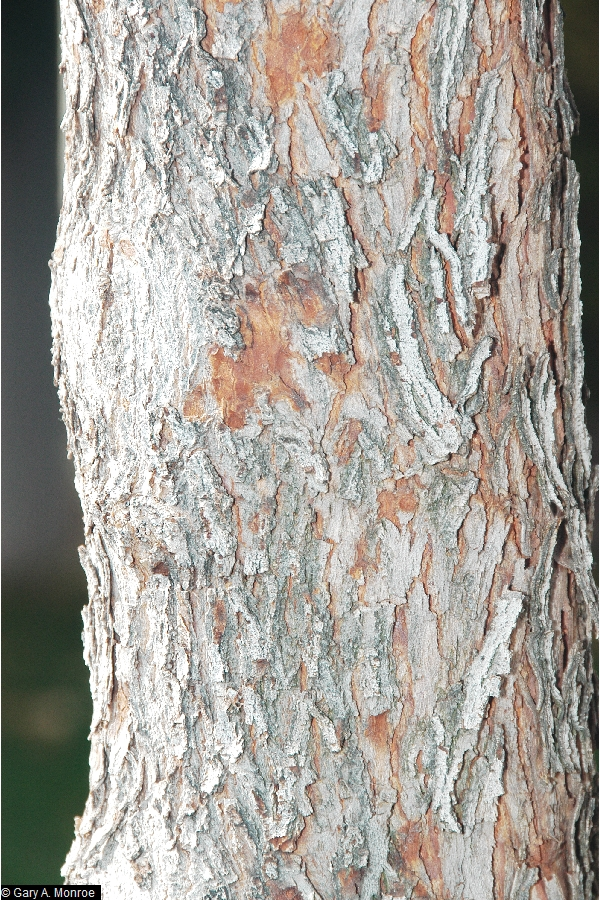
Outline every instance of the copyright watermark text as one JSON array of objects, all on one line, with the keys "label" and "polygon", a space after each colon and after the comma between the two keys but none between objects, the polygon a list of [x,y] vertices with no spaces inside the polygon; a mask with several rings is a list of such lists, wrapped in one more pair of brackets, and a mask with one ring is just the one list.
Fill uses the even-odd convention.
[{"label": "copyright watermark text", "polygon": [[68,898],[71,900],[102,900],[102,889],[100,885],[71,886],[67,885],[3,885],[0,890],[0,897],[5,898],[30,898],[30,900],[55,900],[55,898]]}]

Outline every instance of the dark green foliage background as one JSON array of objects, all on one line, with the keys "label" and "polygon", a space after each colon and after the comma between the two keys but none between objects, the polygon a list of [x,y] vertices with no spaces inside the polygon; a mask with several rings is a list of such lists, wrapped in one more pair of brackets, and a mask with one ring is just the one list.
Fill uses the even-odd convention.
[{"label": "dark green foliage background", "polygon": [[59,871],[73,836],[73,816],[81,813],[87,792],[88,758],[87,736],[92,708],[86,669],[82,661],[80,608],[85,601],[85,588],[81,578],[68,580],[45,573],[44,582],[36,577],[8,578],[4,580],[2,625],[3,653],[2,709],[3,716],[2,777],[3,824],[2,831],[2,883],[61,883]]}]

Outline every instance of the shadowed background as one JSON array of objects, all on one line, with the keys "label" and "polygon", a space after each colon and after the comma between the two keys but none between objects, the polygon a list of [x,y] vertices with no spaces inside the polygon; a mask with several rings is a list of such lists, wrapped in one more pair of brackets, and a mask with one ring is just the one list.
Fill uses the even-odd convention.
[{"label": "shadowed background", "polygon": [[[3,333],[2,353],[3,495],[2,517],[3,771],[2,883],[60,881],[59,871],[73,836],[73,816],[81,814],[87,793],[87,734],[91,712],[86,670],[82,658],[80,610],[87,601],[85,580],[78,563],[77,547],[83,540],[80,506],[73,485],[73,464],[66,459],[66,437],[52,376],[48,298],[50,278],[47,262],[53,248],[58,210],[57,11],[54,0],[4,0],[2,7],[2,118],[2,299]],[[598,300],[598,83],[598,12],[596,0],[566,0],[565,44],[569,79],[580,114],[580,131],[573,141],[573,152],[582,180],[580,215],[586,379],[592,391],[588,406],[588,423],[594,436],[598,430],[598,359],[597,336]]]}]

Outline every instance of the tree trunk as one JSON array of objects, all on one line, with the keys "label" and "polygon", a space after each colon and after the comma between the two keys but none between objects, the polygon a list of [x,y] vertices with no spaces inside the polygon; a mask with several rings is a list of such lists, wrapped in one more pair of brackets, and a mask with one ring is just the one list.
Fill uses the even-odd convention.
[{"label": "tree trunk", "polygon": [[593,684],[589,645],[594,597],[586,519],[593,482],[583,408],[577,225],[578,178],[569,155],[574,112],[564,73],[561,14],[556,0],[238,0],[62,0],[62,39],[67,107],[64,203],[53,261],[52,306],[56,373],[85,521],[86,543],[80,554],[90,583],[84,635],[93,699],[90,795],[63,873],[70,883],[102,883],[109,898],[213,898],[277,900],[404,898],[564,900],[591,896],[592,754],[588,721]]}]

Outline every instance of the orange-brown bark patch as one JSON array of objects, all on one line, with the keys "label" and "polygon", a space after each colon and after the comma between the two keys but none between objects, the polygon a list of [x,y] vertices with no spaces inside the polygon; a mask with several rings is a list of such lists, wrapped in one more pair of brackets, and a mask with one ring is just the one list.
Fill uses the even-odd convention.
[{"label": "orange-brown bark patch", "polygon": [[[310,727],[314,750],[313,755],[313,764],[317,775],[320,780],[322,771],[322,749],[321,734],[316,719],[312,718]],[[306,787],[306,791],[312,806],[315,807],[322,801],[322,796],[318,784],[314,783]]]},{"label": "orange-brown bark patch", "polygon": [[385,119],[386,105],[386,92],[387,82],[385,68],[377,83],[374,96],[372,98],[370,106],[370,114],[368,119],[370,130],[374,131],[378,131],[384,123]]},{"label": "orange-brown bark patch", "polygon": [[230,4],[233,5],[237,5],[241,0],[204,0],[204,11],[207,16],[208,14],[208,8],[213,9],[217,11],[222,14],[225,10],[225,6]]},{"label": "orange-brown bark patch", "polygon": [[[420,263],[425,251],[425,243],[418,236],[411,242],[411,267],[414,273],[421,284],[425,283],[427,279],[422,270]],[[429,249],[429,245],[427,245],[427,250]]]},{"label": "orange-brown bark patch", "polygon": [[401,607],[397,607],[396,615],[392,638],[392,644],[395,657],[402,657],[408,660],[408,631],[405,610]]},{"label": "orange-brown bark patch", "polygon": [[248,524],[249,530],[254,534],[258,534],[261,526],[261,518],[262,518],[260,513],[256,513],[250,520]]},{"label": "orange-brown bark patch", "polygon": [[[308,402],[297,378],[297,368],[307,365],[304,357],[290,347],[291,328],[295,320],[314,321],[325,314],[319,306],[315,294],[308,289],[301,296],[282,280],[279,289],[274,290],[265,282],[260,286],[259,291],[247,290],[247,305],[237,309],[245,348],[235,357],[228,355],[220,346],[209,356],[212,389],[224,422],[233,430],[244,427],[248,410],[254,407],[256,392],[266,393],[271,404],[284,400],[297,410],[305,408]],[[186,397],[183,408],[184,416],[191,419],[202,418],[205,414],[205,387],[200,385]]]},{"label": "orange-brown bark patch", "polygon": [[321,6],[322,14],[307,19],[302,11],[285,13],[279,17],[273,7],[269,5],[269,30],[263,44],[265,64],[265,72],[268,83],[268,97],[274,109],[278,109],[285,101],[293,98],[296,91],[296,85],[315,75],[321,77],[334,66],[337,49],[337,42],[330,28],[325,9]]},{"label": "orange-brown bark patch", "polygon": [[419,21],[413,38],[411,42],[411,52],[410,57],[411,63],[411,67],[419,88],[425,92],[425,96],[428,97],[428,90],[430,79],[429,58],[431,39],[431,33],[435,16],[431,13],[428,13]]},{"label": "orange-brown bark patch", "polygon": [[227,624],[227,618],[225,604],[222,597],[218,597],[213,610],[213,637],[216,643],[220,644],[222,638]]},{"label": "orange-brown bark patch", "polygon": [[504,795],[499,797],[498,804],[498,813],[494,830],[495,839],[492,860],[494,880],[498,887],[498,897],[505,897],[508,892],[506,886],[507,874],[512,868],[515,854],[513,841],[512,826],[513,825]]},{"label": "orange-brown bark patch", "polygon": [[368,16],[369,38],[365,47],[363,58],[365,66],[362,72],[362,79],[366,98],[370,99],[370,110],[366,109],[366,117],[371,129],[378,130],[384,122],[385,114],[385,91],[388,66],[381,61],[381,27],[379,23],[379,9],[386,6],[385,0],[374,0]]},{"label": "orange-brown bark patch", "polygon": [[561,884],[564,896],[568,896],[569,889],[567,880],[564,876],[564,862],[566,855],[565,840],[560,841],[554,838],[548,838],[531,849],[528,858],[528,864],[532,867],[539,867],[541,872],[542,877],[549,881],[556,877]]},{"label": "orange-brown bark patch", "polygon": [[273,241],[278,252],[280,251],[284,240],[284,235],[282,235],[276,222],[273,216],[273,199],[271,198],[268,203],[265,210],[265,214],[263,222],[265,230]]},{"label": "orange-brown bark patch", "polygon": [[282,889],[273,886],[271,895],[274,900],[302,900],[302,896],[296,887],[289,887]]},{"label": "orange-brown bark patch", "polygon": [[308,680],[307,673],[307,669],[305,663],[302,661],[299,668],[299,679],[300,689],[304,692],[307,688],[307,684]]},{"label": "orange-brown bark patch", "polygon": [[[414,701],[412,689],[412,680],[409,662],[408,637],[408,630],[406,618],[406,610],[402,607],[397,607],[395,621],[392,636],[392,645],[397,672],[402,674],[403,708],[400,721],[394,730],[391,741],[390,754],[391,767],[395,778],[399,778],[402,754],[402,742],[407,730],[408,724],[414,714]],[[397,803],[398,811],[402,809],[400,802]],[[404,817],[403,813],[399,813]]]},{"label": "orange-brown bark patch", "polygon": [[337,307],[326,299],[325,288],[322,276],[303,266],[296,266],[293,271],[289,270],[282,273],[277,279],[278,291],[279,295],[290,304],[296,318],[306,327],[328,326],[335,318],[337,311]]},{"label": "orange-brown bark patch", "polygon": [[371,567],[372,561],[366,540],[363,535],[358,542],[356,550],[355,561],[355,565],[350,570],[351,577],[358,577]]},{"label": "orange-brown bark patch", "polygon": [[[254,388],[261,386],[269,390],[277,384],[268,363],[279,363],[280,369],[285,360],[281,358],[284,352],[278,341],[277,347],[271,347],[272,351],[267,358],[258,356],[256,344],[252,343],[237,361],[226,356],[222,348],[218,348],[215,355],[211,357],[212,379],[215,395],[219,404],[224,422],[232,429],[236,430],[243,427],[246,421],[246,413],[254,404]],[[265,317],[262,334],[275,338],[278,332],[277,323]],[[284,389],[283,396],[287,395]]]},{"label": "orange-brown bark patch", "polygon": [[[428,13],[420,20],[411,43],[410,63],[414,75],[416,90],[412,95],[410,107],[411,124],[415,133],[426,151],[426,157],[423,161],[431,171],[437,171],[437,156],[429,107],[429,87],[431,80],[431,75],[429,65],[429,59],[431,44],[431,35],[434,19],[433,13]],[[416,148],[414,139],[412,144]]]},{"label": "orange-brown bark patch", "polygon": [[338,871],[337,876],[342,888],[344,897],[359,896],[363,874],[360,870],[350,867],[350,868]]},{"label": "orange-brown bark patch", "polygon": [[[488,423],[492,437],[497,440],[505,424],[506,417],[512,415],[513,403],[511,396],[490,386],[503,385],[507,366],[505,362],[499,354],[494,353],[490,359],[486,360],[483,372],[483,383],[489,403]],[[489,464],[493,465],[494,459],[490,457]],[[485,443],[479,449],[485,452]]]},{"label": "orange-brown bark patch", "polygon": [[[292,852],[296,849],[297,841],[297,837],[290,838],[286,836],[281,836],[268,839],[272,847],[282,852]],[[286,893],[291,890],[291,888],[287,888],[284,892],[277,895],[279,897],[292,897],[294,898],[301,895]]]},{"label": "orange-brown bark patch", "polygon": [[434,890],[434,896],[443,896],[443,877],[440,854],[438,827],[434,824],[431,810],[429,810],[426,817],[426,826],[423,830],[423,841],[421,846],[420,855]]},{"label": "orange-brown bark patch", "polygon": [[451,180],[448,178],[445,183],[444,199],[442,203],[439,220],[440,224],[440,231],[451,236],[454,226],[454,219],[456,214],[457,204],[456,198],[452,186]]},{"label": "orange-brown bark patch", "polygon": [[352,419],[345,423],[335,448],[338,459],[341,465],[346,465],[351,457],[359,435],[362,430],[362,425],[359,420]]},{"label": "orange-brown bark patch", "polygon": [[418,892],[418,886],[423,883],[419,877],[422,873],[423,865],[420,854],[422,839],[422,824],[407,822],[395,831],[393,837],[399,865],[404,876],[413,880],[414,888],[413,896],[422,896]]},{"label": "orange-brown bark patch", "polygon": [[[388,67],[378,62],[373,70],[363,69],[362,78],[367,100],[366,117],[370,131],[378,131],[384,123],[385,119],[386,95]],[[365,57],[374,49],[375,44],[372,33],[365,51]],[[369,17],[370,25],[373,15],[373,8]],[[380,0],[376,0],[374,8],[379,4]]]},{"label": "orange-brown bark patch", "polygon": [[458,148],[458,152],[462,155],[465,150],[467,141],[475,115],[475,99],[472,95],[462,99],[463,104],[459,121]]},{"label": "orange-brown bark patch", "polygon": [[194,421],[205,421],[208,417],[205,401],[205,390],[204,385],[199,385],[186,396],[183,405],[183,414],[184,418]]},{"label": "orange-brown bark patch", "polygon": [[421,564],[421,579],[425,593],[426,593],[431,611],[435,613],[435,605],[434,600],[437,596],[437,589],[433,569],[433,543],[431,534],[429,534],[423,552]]},{"label": "orange-brown bark patch", "polygon": [[521,90],[516,84],[513,100],[513,105],[518,115],[520,132],[519,145],[521,167],[518,186],[519,204],[521,206],[528,191],[531,183],[530,160],[531,162],[528,134],[528,114]]},{"label": "orange-brown bark patch", "polygon": [[388,742],[388,713],[385,711],[378,715],[369,717],[368,725],[365,733],[367,738],[380,750],[386,750]]},{"label": "orange-brown bark patch", "polygon": [[372,548],[369,547],[368,540],[364,534],[359,540],[357,544],[354,565],[349,569],[349,573],[353,578],[358,580],[369,572],[377,572],[380,561],[380,547],[379,542],[376,546],[375,555],[371,552]]},{"label": "orange-brown bark patch", "polygon": [[402,861],[403,875],[412,875],[416,880],[413,897],[432,897],[430,889],[425,889],[425,880],[429,881],[433,890],[433,896],[441,898],[446,896],[444,889],[440,855],[438,832],[430,810],[425,818],[418,823],[408,823],[394,833],[394,841]]},{"label": "orange-brown bark patch", "polygon": [[395,490],[385,490],[380,492],[377,497],[379,516],[387,519],[392,522],[400,529],[401,523],[398,517],[398,512],[410,513],[414,513],[418,505],[418,499],[415,493],[414,486],[414,482],[409,482],[402,480],[397,483]]},{"label": "orange-brown bark patch", "polygon": [[406,444],[398,442],[394,448],[394,462],[399,468],[403,472],[411,468],[414,464],[417,457],[413,438]]},{"label": "orange-brown bark patch", "polygon": [[343,355],[336,353],[326,353],[316,359],[314,363],[317,369],[328,376],[332,378],[337,388],[341,391],[345,391],[345,376],[349,373],[351,366]]}]

